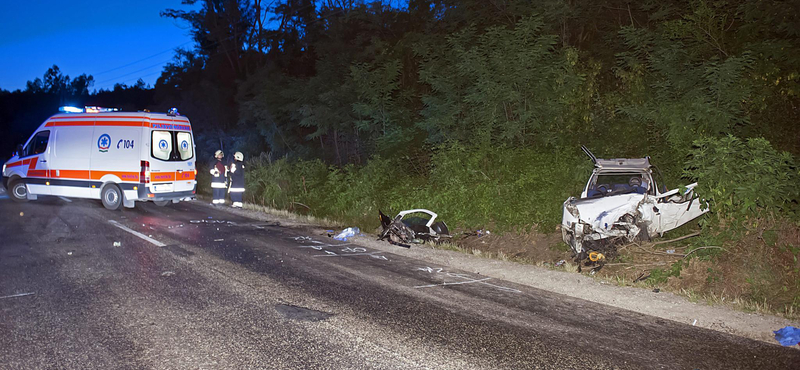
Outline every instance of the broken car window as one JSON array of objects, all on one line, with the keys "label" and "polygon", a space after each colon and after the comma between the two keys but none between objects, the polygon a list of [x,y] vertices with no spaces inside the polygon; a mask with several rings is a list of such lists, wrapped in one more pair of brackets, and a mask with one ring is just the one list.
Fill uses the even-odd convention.
[{"label": "broken car window", "polygon": [[598,174],[593,185],[587,192],[587,197],[593,198],[596,197],[602,197],[610,195],[614,195],[634,193],[642,194],[646,193],[649,187],[648,178],[641,173],[615,173],[611,174]]}]

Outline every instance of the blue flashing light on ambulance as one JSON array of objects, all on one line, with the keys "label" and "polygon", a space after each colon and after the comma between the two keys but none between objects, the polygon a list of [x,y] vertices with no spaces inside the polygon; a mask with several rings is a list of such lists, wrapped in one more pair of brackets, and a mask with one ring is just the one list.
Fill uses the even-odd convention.
[{"label": "blue flashing light on ambulance", "polygon": [[24,145],[20,145],[10,160],[2,166],[2,184],[13,201],[36,200],[39,195],[48,195],[79,198],[99,199],[107,209],[116,210],[122,207],[133,208],[136,201],[151,201],[160,206],[196,198],[196,164],[194,140],[190,121],[173,108],[167,113],[135,112],[121,112],[115,108],[89,107],[61,107],[60,112],[44,121]]}]

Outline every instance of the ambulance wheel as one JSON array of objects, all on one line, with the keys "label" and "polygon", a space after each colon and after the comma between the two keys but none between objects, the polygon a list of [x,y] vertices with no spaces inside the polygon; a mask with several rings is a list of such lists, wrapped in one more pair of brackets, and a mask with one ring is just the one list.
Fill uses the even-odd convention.
[{"label": "ambulance wheel", "polygon": [[161,200],[159,201],[153,201],[154,204],[160,207],[166,206],[168,204],[172,202],[169,200]]},{"label": "ambulance wheel", "polygon": [[102,189],[101,195],[101,199],[104,207],[110,210],[117,210],[121,207],[122,203],[122,193],[119,188],[119,187],[113,184],[109,184]]},{"label": "ambulance wheel", "polygon": [[9,193],[10,197],[13,201],[19,202],[23,202],[27,201],[27,188],[24,182],[19,179],[15,179],[10,181],[8,189],[9,189]]}]

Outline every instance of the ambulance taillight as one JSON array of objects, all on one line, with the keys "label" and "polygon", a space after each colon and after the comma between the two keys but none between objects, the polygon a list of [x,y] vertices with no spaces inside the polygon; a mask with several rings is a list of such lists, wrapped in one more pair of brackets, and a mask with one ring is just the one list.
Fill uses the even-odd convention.
[{"label": "ambulance taillight", "polygon": [[142,160],[141,163],[141,169],[139,177],[140,177],[140,183],[142,184],[146,184],[150,183],[150,165],[149,161],[146,161]]}]

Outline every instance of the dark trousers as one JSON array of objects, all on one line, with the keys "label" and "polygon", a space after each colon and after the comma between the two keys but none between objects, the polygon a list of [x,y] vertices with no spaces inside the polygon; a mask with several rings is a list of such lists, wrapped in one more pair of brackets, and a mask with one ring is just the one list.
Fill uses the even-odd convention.
[{"label": "dark trousers", "polygon": [[224,188],[213,188],[213,196],[214,202],[212,203],[219,204],[224,204],[225,198],[226,189]]}]

